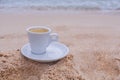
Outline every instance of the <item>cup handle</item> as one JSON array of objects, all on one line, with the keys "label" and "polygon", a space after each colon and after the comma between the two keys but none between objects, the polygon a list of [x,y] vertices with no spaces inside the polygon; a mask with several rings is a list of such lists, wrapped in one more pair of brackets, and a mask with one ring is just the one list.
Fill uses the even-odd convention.
[{"label": "cup handle", "polygon": [[58,41],[58,34],[56,33],[52,33],[50,34],[51,42]]}]

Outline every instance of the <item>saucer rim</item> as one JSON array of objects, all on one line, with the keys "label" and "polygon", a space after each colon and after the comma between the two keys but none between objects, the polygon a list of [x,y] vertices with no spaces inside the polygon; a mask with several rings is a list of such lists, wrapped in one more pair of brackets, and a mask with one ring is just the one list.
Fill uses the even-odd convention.
[{"label": "saucer rim", "polygon": [[[65,57],[69,54],[69,49],[65,44],[58,42],[53,42],[50,44],[55,43],[57,43],[61,45],[65,48],[66,48],[66,51],[62,57],[54,59],[48,60],[42,60],[41,58],[41,60],[30,58],[29,56],[23,55],[26,54],[22,52],[24,51],[22,51],[25,47],[26,46],[30,44],[31,43],[28,43],[24,44],[20,50],[21,50],[20,53],[25,57],[31,60],[33,60],[39,62],[51,62],[59,60]],[[35,55],[37,54],[32,54]]]}]

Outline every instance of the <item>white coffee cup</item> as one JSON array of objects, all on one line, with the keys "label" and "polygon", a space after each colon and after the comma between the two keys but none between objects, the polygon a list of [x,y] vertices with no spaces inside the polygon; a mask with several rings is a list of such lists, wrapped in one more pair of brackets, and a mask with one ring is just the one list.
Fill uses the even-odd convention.
[{"label": "white coffee cup", "polygon": [[[52,30],[48,27],[44,26],[33,26],[28,28],[27,27],[27,31],[30,45],[32,53],[37,54],[42,54],[46,52],[46,48],[48,47],[51,42],[59,40],[58,39],[58,34],[56,33],[51,33]],[[39,30],[42,29],[47,30],[42,32],[32,31],[33,30]]]}]

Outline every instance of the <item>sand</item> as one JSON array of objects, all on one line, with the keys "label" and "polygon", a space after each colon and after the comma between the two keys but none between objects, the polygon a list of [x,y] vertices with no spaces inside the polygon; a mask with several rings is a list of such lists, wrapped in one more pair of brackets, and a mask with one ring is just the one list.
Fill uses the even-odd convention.
[{"label": "sand", "polygon": [[[71,12],[41,12],[37,13],[0,13],[0,80],[120,80],[120,26],[120,14],[118,13],[113,13],[83,12],[75,12],[77,13]],[[47,63],[42,63],[33,61],[28,59],[24,57],[20,54],[20,49],[24,44],[28,43],[28,40],[25,29],[30,26],[34,26],[32,25],[48,25],[54,31],[52,32],[57,32],[59,35],[59,41],[67,45],[70,49],[69,55],[63,59],[55,62]]]}]

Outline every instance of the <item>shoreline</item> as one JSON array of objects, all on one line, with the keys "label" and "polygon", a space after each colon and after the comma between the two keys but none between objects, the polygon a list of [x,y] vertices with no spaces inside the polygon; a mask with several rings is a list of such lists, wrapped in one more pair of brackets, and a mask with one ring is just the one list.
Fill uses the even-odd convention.
[{"label": "shoreline", "polygon": [[114,14],[112,15],[117,14],[119,15],[120,14],[120,10],[41,10],[27,9],[17,9],[19,10],[15,9],[0,9],[0,13],[7,14],[7,13],[10,14],[23,14],[23,13],[27,14],[36,13],[36,14],[41,13],[74,13],[87,14],[94,14],[92,13],[99,14]]}]

